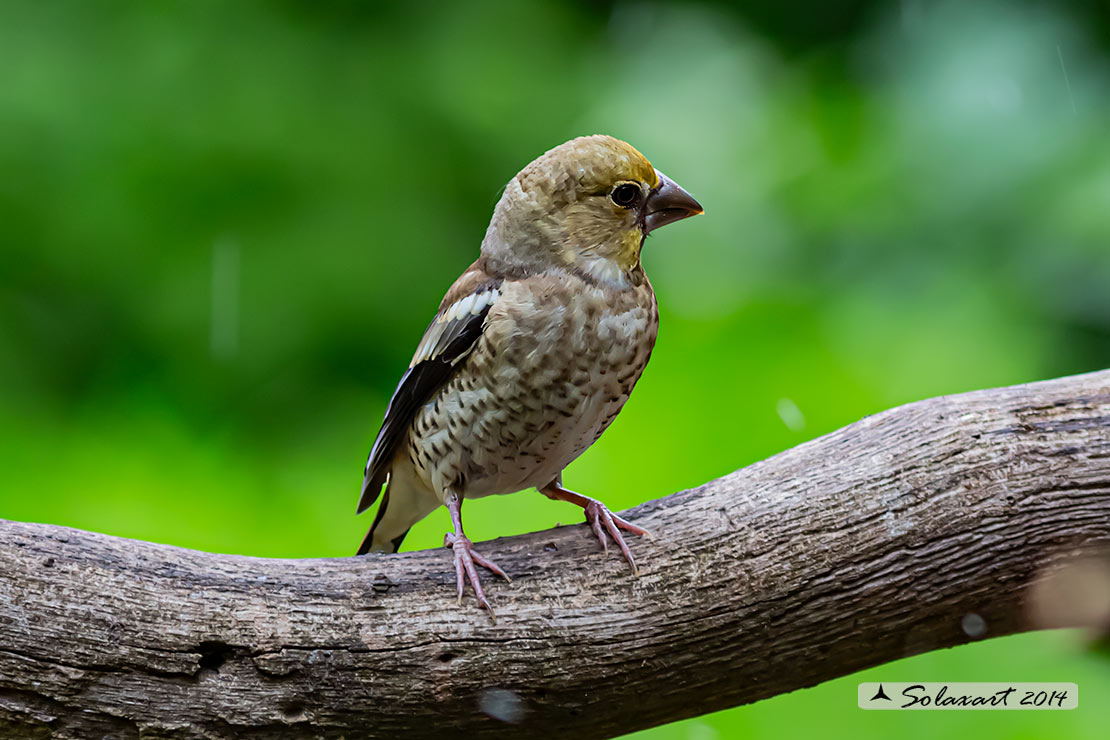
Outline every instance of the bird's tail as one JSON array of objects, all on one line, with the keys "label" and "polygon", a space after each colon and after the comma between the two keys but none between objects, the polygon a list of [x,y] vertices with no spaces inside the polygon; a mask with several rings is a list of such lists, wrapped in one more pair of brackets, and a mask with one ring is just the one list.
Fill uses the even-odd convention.
[{"label": "bird's tail", "polygon": [[382,497],[374,521],[359,547],[356,555],[363,555],[372,551],[397,552],[402,542],[408,531],[407,529],[392,541],[390,549],[375,548],[374,536],[383,518],[388,507],[390,497],[388,488]]},{"label": "bird's tail", "polygon": [[404,538],[412,526],[440,505],[440,500],[416,476],[410,465],[398,465],[391,470],[373,523],[356,553],[361,555],[371,552],[397,552]]}]

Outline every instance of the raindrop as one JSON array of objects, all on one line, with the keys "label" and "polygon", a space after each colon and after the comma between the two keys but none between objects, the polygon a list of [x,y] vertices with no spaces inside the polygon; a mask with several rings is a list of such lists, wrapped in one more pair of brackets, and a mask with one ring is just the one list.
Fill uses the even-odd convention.
[{"label": "raindrop", "polygon": [[964,632],[970,637],[977,638],[985,634],[986,630],[986,624],[984,619],[979,615],[975,613],[969,613],[961,619],[961,626]]},{"label": "raindrop", "polygon": [[223,360],[233,358],[238,352],[239,321],[240,257],[238,243],[228,238],[220,238],[213,244],[212,253],[210,333],[210,350],[213,357]]},{"label": "raindrop", "polygon": [[788,398],[780,398],[777,403],[776,410],[778,415],[786,427],[794,432],[800,432],[805,428],[806,422],[803,414],[795,402]]},{"label": "raindrop", "polygon": [[526,708],[522,699],[514,692],[501,688],[488,688],[483,691],[479,698],[479,709],[484,713],[503,722],[516,724],[522,720],[526,712]]}]

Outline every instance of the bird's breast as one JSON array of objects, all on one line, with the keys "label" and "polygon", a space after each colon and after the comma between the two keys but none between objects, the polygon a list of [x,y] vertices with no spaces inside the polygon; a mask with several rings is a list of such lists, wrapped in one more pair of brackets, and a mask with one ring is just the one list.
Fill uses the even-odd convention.
[{"label": "bird's breast", "polygon": [[413,457],[435,487],[455,484],[469,497],[509,492],[546,484],[593,443],[616,417],[647,363],[657,335],[658,318],[654,297],[645,281],[645,290],[616,291],[568,278],[562,280],[507,283],[473,352],[441,393],[418,413],[411,440],[418,453]]}]

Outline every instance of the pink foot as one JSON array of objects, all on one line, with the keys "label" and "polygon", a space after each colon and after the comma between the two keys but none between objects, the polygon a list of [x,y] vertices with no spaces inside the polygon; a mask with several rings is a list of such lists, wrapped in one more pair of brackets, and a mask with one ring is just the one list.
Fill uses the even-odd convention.
[{"label": "pink foot", "polygon": [[621,529],[639,536],[650,536],[649,532],[625,520],[609,511],[605,505],[596,500],[591,500],[584,508],[586,519],[601,543],[603,551],[607,552],[609,537],[615,542],[630,565],[635,575],[639,575],[635,561],[620,531]]},{"label": "pink foot", "polygon": [[456,570],[458,599],[461,604],[466,580],[469,580],[473,588],[479,605],[487,610],[492,615],[493,611],[486,597],[477,572],[476,565],[481,565],[510,582],[512,581],[501,568],[475,550],[473,544],[468,538],[450,532],[445,535],[444,547],[453,549],[454,556],[454,565]]}]

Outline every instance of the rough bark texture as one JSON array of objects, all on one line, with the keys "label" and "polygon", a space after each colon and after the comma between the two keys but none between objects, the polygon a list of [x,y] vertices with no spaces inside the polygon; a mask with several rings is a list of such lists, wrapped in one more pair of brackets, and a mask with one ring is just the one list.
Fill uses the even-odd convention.
[{"label": "rough bark texture", "polygon": [[[654,531],[657,539],[632,541],[644,574],[636,580],[616,555],[603,556],[583,524],[494,541],[482,548],[514,578],[510,585],[487,579],[499,615],[496,625],[469,600],[457,607],[450,556],[443,551],[325,560],[271,560],[204,553],[45,525],[0,522],[0,736],[82,738],[264,738],[449,737],[477,731],[493,736],[606,737],[768,697],[894,659],[968,641],[985,623],[985,638],[1047,625],[1030,617],[1031,585],[1110,542],[1110,370],[1082,376],[929,400],[887,411],[712,482],[635,508],[626,517]],[[1060,626],[1084,621],[1083,609],[1048,610]]]}]

